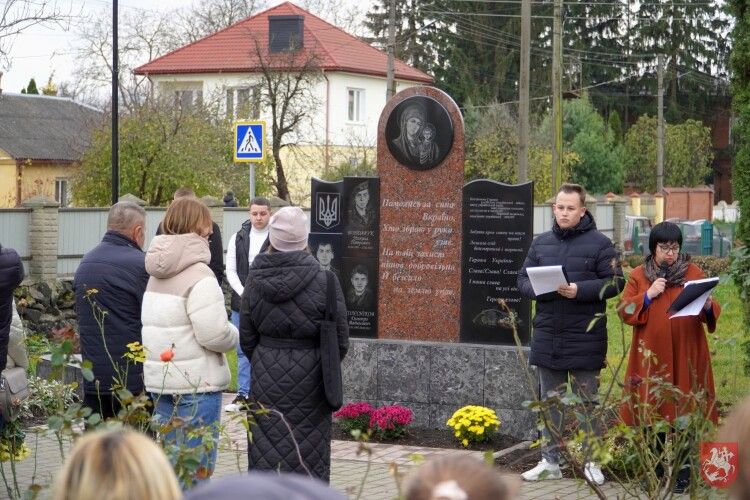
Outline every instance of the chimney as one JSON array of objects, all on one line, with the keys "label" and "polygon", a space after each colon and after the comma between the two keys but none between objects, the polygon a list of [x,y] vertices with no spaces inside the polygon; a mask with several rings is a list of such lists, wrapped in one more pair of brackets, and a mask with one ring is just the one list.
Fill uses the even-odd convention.
[{"label": "chimney", "polygon": [[298,15],[287,15],[283,16],[269,16],[269,53],[291,52],[295,52],[299,50],[303,47],[303,38],[304,16]]}]

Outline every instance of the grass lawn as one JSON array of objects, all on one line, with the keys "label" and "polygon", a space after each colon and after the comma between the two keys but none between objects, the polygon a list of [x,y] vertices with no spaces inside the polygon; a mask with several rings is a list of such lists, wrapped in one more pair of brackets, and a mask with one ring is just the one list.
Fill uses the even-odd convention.
[{"label": "grass lawn", "polygon": [[236,350],[232,350],[226,354],[231,374],[231,380],[229,388],[228,387],[227,392],[236,392],[237,388],[237,354]]},{"label": "grass lawn", "polygon": [[[750,377],[744,374],[744,357],[741,346],[744,330],[742,319],[741,303],[735,286],[730,277],[723,275],[712,297],[722,306],[722,312],[718,322],[716,332],[708,337],[718,401],[731,406],[750,392]],[[608,368],[602,371],[602,388],[607,387],[613,376],[613,372],[625,356],[625,361],[619,371],[617,379],[621,382],[625,371],[632,334],[632,327],[622,324],[615,310],[617,300],[610,300],[608,304],[608,329],[609,333]],[[615,395],[619,397],[619,390]]]}]

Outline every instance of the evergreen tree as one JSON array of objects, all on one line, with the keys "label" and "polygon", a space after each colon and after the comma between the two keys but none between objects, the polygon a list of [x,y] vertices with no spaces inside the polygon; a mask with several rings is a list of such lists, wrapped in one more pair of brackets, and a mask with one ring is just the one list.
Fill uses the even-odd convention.
[{"label": "evergreen tree", "polygon": [[[741,215],[739,226],[739,235],[746,247],[750,249],[750,0],[730,0],[729,5],[736,20],[732,34],[732,40],[733,48],[731,56],[733,109],[736,122],[733,127],[734,131],[733,135],[736,149],[733,165],[732,180],[735,199],[739,201]],[[744,287],[744,293],[750,292],[750,284]]]},{"label": "evergreen tree", "polygon": [[31,78],[27,87],[25,93],[30,94],[34,94],[38,95],[40,93],[39,92],[37,88],[36,83],[34,78]]},{"label": "evergreen tree", "polygon": [[617,110],[612,110],[609,115],[608,120],[608,127],[613,139],[616,144],[620,144],[622,142],[623,134],[623,129],[621,120]]},{"label": "evergreen tree", "polygon": [[[395,47],[395,57],[425,72],[432,73],[437,62],[434,44],[438,36],[438,23],[428,12],[440,9],[433,0],[406,0],[396,2]],[[372,9],[366,16],[365,25],[374,36],[366,40],[384,50],[388,45],[390,0],[377,0]]]},{"label": "evergreen tree", "polygon": [[657,70],[657,54],[664,54],[665,74],[664,83],[667,118],[671,121],[679,121],[702,114],[711,115],[718,99],[725,97],[725,88],[718,86],[715,77],[725,75],[729,45],[726,37],[729,23],[718,2],[707,2],[703,0],[680,0],[680,2],[641,2],[637,10],[638,21],[633,32],[633,49],[638,53],[651,55],[643,59],[647,69],[639,83],[642,89],[652,94],[656,94]]}]

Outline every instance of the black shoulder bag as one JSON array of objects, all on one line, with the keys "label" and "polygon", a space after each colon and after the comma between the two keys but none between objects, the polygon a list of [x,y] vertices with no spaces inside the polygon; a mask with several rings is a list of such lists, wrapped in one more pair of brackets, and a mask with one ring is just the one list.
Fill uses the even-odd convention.
[{"label": "black shoulder bag", "polygon": [[327,280],[327,299],[325,316],[320,326],[320,346],[321,364],[325,396],[330,406],[335,410],[340,408],[343,403],[343,390],[340,353],[339,349],[336,318],[337,312],[336,287],[335,282],[336,278],[333,272],[326,270]]}]

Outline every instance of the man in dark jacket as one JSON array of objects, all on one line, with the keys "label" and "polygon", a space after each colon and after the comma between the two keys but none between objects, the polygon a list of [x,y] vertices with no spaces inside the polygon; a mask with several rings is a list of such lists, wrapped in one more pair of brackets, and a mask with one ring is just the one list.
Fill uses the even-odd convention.
[{"label": "man in dark jacket", "polygon": [[24,277],[24,272],[22,263],[20,257],[16,251],[10,248],[3,248],[0,244],[0,371],[4,370],[6,366],[10,329],[12,318],[12,303],[14,299],[13,294],[14,289],[21,283]]},{"label": "man in dark jacket", "polygon": [[[533,241],[518,277],[518,287],[523,296],[537,301],[530,358],[530,363],[538,367],[541,397],[548,398],[548,392],[557,391],[570,381],[573,391],[580,396],[587,408],[588,415],[598,400],[599,372],[605,365],[607,346],[606,300],[619,294],[625,285],[617,253],[611,241],[596,229],[594,219],[585,209],[585,191],[580,185],[563,184],[557,194],[553,209],[555,220],[552,230],[540,235]],[[526,270],[530,267],[563,265],[569,284],[559,286],[558,291],[536,296]],[[544,435],[546,442],[542,448],[542,459],[537,466],[522,475],[525,480],[531,481],[560,478],[559,451],[553,442],[549,430],[545,428]],[[605,482],[601,471],[593,460],[588,460],[583,471],[589,479],[599,484]],[[561,432],[562,416],[555,408],[550,408],[551,425],[557,433]],[[596,432],[593,422],[587,430]]]},{"label": "man in dark jacket", "polygon": [[[258,197],[250,200],[249,219],[245,221],[239,231],[231,236],[228,242],[226,269],[227,280],[232,288],[231,309],[231,319],[234,325],[239,329],[239,314],[242,294],[246,283],[249,269],[256,255],[263,252],[268,239],[268,225],[271,215],[270,201],[266,198]],[[251,364],[239,346],[237,350],[238,364],[238,394],[231,403],[225,406],[225,411],[239,411],[247,405],[251,382]]]},{"label": "man in dark jacket", "polygon": [[[145,269],[145,255],[142,249],[145,239],[145,210],[133,202],[119,202],[111,207],[108,217],[107,230],[100,244],[84,256],[76,271],[74,279],[75,307],[78,316],[82,358],[93,363],[94,381],[84,381],[84,404],[100,414],[104,418],[115,416],[121,407],[119,400],[113,394],[113,386],[122,383],[136,396],[144,390],[142,362],[130,362],[122,356],[130,351],[128,344],[141,341],[141,305],[149,277]],[[101,330],[96,318],[101,319],[101,311],[106,311]]]},{"label": "man in dark jacket", "polygon": [[[221,232],[219,225],[212,221],[212,233],[208,238],[211,257],[209,266],[215,275],[220,286],[222,286],[224,271],[223,248]],[[187,187],[180,187],[173,195],[173,200],[183,197],[196,197],[194,191]],[[156,235],[162,234],[161,224],[158,225]]]}]

